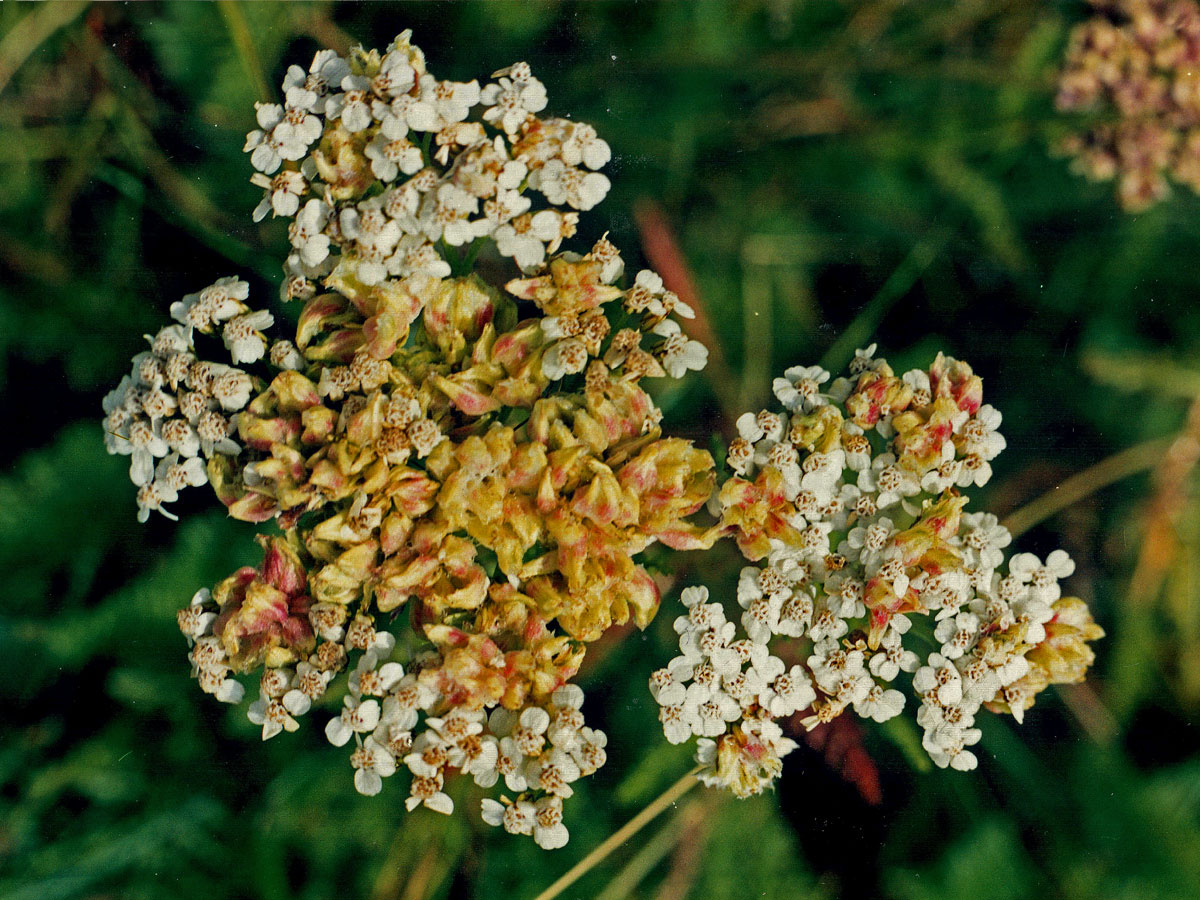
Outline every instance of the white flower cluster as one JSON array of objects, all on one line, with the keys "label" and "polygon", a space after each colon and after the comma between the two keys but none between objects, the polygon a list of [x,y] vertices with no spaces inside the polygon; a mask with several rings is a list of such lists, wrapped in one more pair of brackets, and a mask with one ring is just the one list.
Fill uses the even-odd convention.
[{"label": "white flower cluster", "polygon": [[196,678],[203,691],[216,697],[219,701],[232,704],[240,703],[245,693],[243,685],[231,676],[232,669],[222,642],[212,634],[213,625],[217,617],[216,613],[209,610],[211,603],[211,593],[207,587],[196,591],[189,606],[177,612],[178,625],[188,641],[190,649],[188,658],[192,665],[192,677]]},{"label": "white flower cluster", "polygon": [[163,505],[177,500],[180,490],[209,483],[203,458],[219,455],[236,456],[241,448],[231,437],[234,429],[233,415],[247,405],[255,383],[249,374],[234,366],[198,359],[193,341],[196,332],[213,333],[219,326],[234,363],[252,362],[262,357],[266,342],[260,330],[273,324],[271,313],[251,311],[244,303],[249,285],[234,278],[224,278],[197,293],[188,295],[170,307],[177,324],[164,327],[153,337],[145,336],[152,349],[134,356],[131,373],[103,401],[106,450],[110,453],[131,456],[130,478],[138,488],[138,521],[145,522],[153,509],[172,519],[178,518]]},{"label": "white flower cluster", "polygon": [[[703,589],[687,589],[682,599],[689,612],[676,621],[682,655],[650,678],[666,737],[675,744],[698,735],[705,780],[743,795],[763,790],[780,770],[779,759],[795,746],[775,721],[808,710],[799,723],[810,729],[851,709],[861,717],[884,723],[904,709],[906,694],[892,685],[900,672],[911,673],[926,749],[937,766],[970,769],[978,762],[968,747],[980,739],[973,718],[983,703],[1007,704],[1019,722],[1027,704],[1020,681],[1031,669],[1025,654],[1046,640],[1045,624],[1055,616],[1051,604],[1061,596],[1058,580],[1072,574],[1073,564],[1061,549],[1043,561],[1021,553],[1002,566],[1011,535],[989,513],[964,514],[959,487],[984,484],[991,477],[991,461],[1005,447],[998,411],[981,404],[981,381],[965,364],[940,355],[931,368],[895,376],[873,347],[857,353],[851,377],[834,380],[820,367],[790,369],[773,386],[786,412],[749,413],[738,420],[739,438],[730,445],[728,463],[735,474],[723,486],[713,507],[748,559],[761,563],[742,570],[737,592],[741,633]],[[907,636],[940,646],[925,662],[904,642]]]},{"label": "white flower cluster", "polygon": [[[703,370],[709,353],[703,344],[687,337],[675,317],[691,319],[696,313],[673,292],[666,289],[660,276],[647,269],[639,272],[631,288],[622,290],[613,284],[623,274],[623,262],[617,248],[602,237],[583,258],[567,253],[549,263],[550,274],[510,282],[505,288],[513,295],[536,302],[545,314],[539,325],[546,344],[541,363],[541,374],[553,381],[584,372],[592,360],[601,359],[608,370],[619,371],[626,380],[668,376],[681,379],[689,370]],[[605,306],[619,298],[627,326],[618,330],[604,346],[612,328]],[[596,281],[577,283],[582,276]],[[651,342],[646,348],[641,345],[645,338]]]},{"label": "white flower cluster", "polygon": [[[734,640],[736,626],[727,620],[721,604],[708,602],[707,588],[693,587],[684,590],[681,599],[688,613],[675,619],[681,655],[650,676],[650,691],[660,708],[660,717],[667,740],[676,745],[694,736],[700,737],[697,761],[705,766],[699,777],[709,785],[726,784],[740,796],[756,793],[781,772],[781,758],[795,748],[797,743],[785,737],[774,718],[785,717],[809,706],[816,697],[809,678],[800,666],[789,667],[769,652],[765,641],[752,638]],[[737,774],[727,782],[718,776],[717,755],[724,755],[725,771]],[[732,726],[729,740],[722,738]]]},{"label": "white flower cluster", "polygon": [[[382,53],[357,48],[346,60],[328,49],[318,52],[307,72],[293,65],[284,79],[284,104],[258,104],[258,128],[249,134],[245,147],[258,174],[252,180],[266,191],[254,218],[268,213],[293,219],[284,298],[313,296],[313,281],[335,272],[367,286],[422,276],[447,277],[451,269],[438,248],[467,246],[481,238],[492,238],[500,254],[514,259],[523,270],[536,269],[577,227],[578,211],[591,209],[606,196],[611,182],[598,171],[610,160],[611,150],[590,125],[564,119],[536,117],[547,104],[546,89],[523,62],[494,73],[492,83],[442,81],[427,71],[424,55],[405,31]],[[381,189],[365,200],[361,195],[374,181]],[[537,209],[529,190],[541,195]]]},{"label": "white flower cluster", "polygon": [[573,794],[572,783],[597,771],[606,761],[607,736],[603,732],[586,726],[581,709],[585,695],[577,685],[566,685],[553,693],[549,709],[527,707],[517,714],[498,706],[488,717],[488,727],[498,740],[496,757],[486,774],[489,781],[482,781],[476,776],[477,783],[488,785],[496,781],[496,772],[503,776],[507,789],[518,794],[513,800],[503,795],[500,801],[485,799],[482,803],[483,820],[493,826],[502,825],[509,833],[531,835],[542,849],[553,849],[567,844],[568,832],[562,821],[562,802]]},{"label": "white flower cluster", "polygon": [[[922,701],[916,717],[924,731],[923,746],[937,765],[970,771],[978,762],[968,747],[978,742],[981,732],[972,725],[981,705],[1001,699],[1018,722],[1022,722],[1027,699],[1022,681],[1030,670],[1027,651],[1046,641],[1046,625],[1056,616],[1052,604],[1062,596],[1058,581],[1074,573],[1075,564],[1063,550],[1054,550],[1044,562],[1030,552],[1014,555],[1009,561],[1006,576],[993,571],[987,585],[974,591],[974,597],[960,606],[948,605],[939,610],[934,636],[940,647],[914,675],[913,686]],[[990,523],[977,520],[967,528],[963,543],[987,546],[984,532],[1002,533],[1003,544],[1008,544],[1008,533],[985,514]]]},{"label": "white flower cluster", "polygon": [[[326,736],[336,747],[355,741],[351,761],[356,789],[370,796],[380,792],[383,778],[393,775],[402,765],[410,771],[410,793],[405,805],[410,811],[422,805],[448,815],[455,806],[444,790],[447,774],[468,775],[479,787],[490,788],[503,777],[506,788],[517,794],[516,799],[482,800],[483,820],[513,833],[530,835],[546,850],[565,845],[569,835],[562,821],[562,801],[573,794],[572,782],[595,772],[606,760],[604,732],[586,727],[582,713],[583,691],[569,684],[553,692],[548,707],[526,706],[518,714],[498,705],[489,712],[452,706],[441,717],[429,714],[446,701],[415,672],[407,674],[397,662],[379,662],[391,653],[392,636],[381,632],[370,636],[371,649],[364,653],[350,679],[350,689],[340,716],[327,723]],[[264,724],[264,738],[296,727],[294,716],[301,715],[326,686],[323,674],[302,662],[290,680],[286,670],[267,670],[261,699],[250,709],[251,720]]]},{"label": "white flower cluster", "polygon": [[[388,661],[396,644],[392,633],[377,631],[366,616],[339,625],[337,610],[314,608],[314,620],[322,623],[324,642],[310,660],[263,671],[259,699],[248,708],[248,719],[261,726],[263,741],[299,727],[298,720],[324,695],[339,664],[350,652],[361,651],[339,716],[328,721],[324,734],[338,748],[353,742],[351,758],[356,789],[367,796],[380,793],[383,780],[405,766],[411,775],[407,810],[423,806],[450,815],[455,805],[444,790],[446,775],[463,774],[485,789],[502,779],[516,799],[482,800],[484,821],[513,833],[530,835],[546,850],[565,845],[569,834],[562,822],[562,801],[573,794],[572,783],[595,772],[606,762],[606,734],[586,726],[582,711],[584,693],[577,685],[565,685],[552,693],[546,706],[528,705],[516,713],[498,705],[489,711],[453,705],[422,677],[422,657],[407,674],[400,662]],[[211,595],[203,589],[179,615],[181,628],[196,645],[191,658],[202,687],[225,702],[239,703],[243,688],[229,676],[220,642],[210,636],[215,615],[203,610]],[[433,710],[449,709],[435,716]]]}]

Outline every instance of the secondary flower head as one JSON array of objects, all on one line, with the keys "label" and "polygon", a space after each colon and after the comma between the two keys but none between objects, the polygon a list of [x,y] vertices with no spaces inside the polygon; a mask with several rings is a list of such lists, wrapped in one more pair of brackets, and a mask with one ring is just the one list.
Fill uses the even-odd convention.
[{"label": "secondary flower head", "polygon": [[[784,411],[763,410],[742,415],[727,461],[732,472],[717,496],[722,526],[752,564],[741,571],[736,596],[741,616],[733,623],[703,587],[684,590],[685,613],[675,621],[681,655],[650,677],[666,739],[677,744],[696,736],[701,780],[745,796],[766,789],[781,770],[781,760],[796,744],[784,735],[785,727],[815,727],[847,712],[881,723],[900,714],[913,698],[926,750],[936,765],[966,770],[976,766],[974,718],[983,706],[1020,717],[1047,684],[1081,680],[1093,657],[1087,643],[1102,635],[1081,600],[1061,597],[1059,582],[1075,570],[1067,554],[1057,549],[1044,560],[1027,553],[1003,560],[1011,537],[992,515],[966,512],[961,488],[988,482],[993,458],[1004,448],[999,411],[982,403],[982,382],[966,363],[939,354],[930,367],[897,375],[872,349],[857,352],[850,376],[833,380],[821,368],[794,367],[773,384]],[[911,648],[918,637],[938,648],[923,658]],[[901,672],[911,677],[911,691],[902,690]]]},{"label": "secondary flower head", "polygon": [[1119,203],[1130,212],[1142,211],[1169,195],[1171,181],[1200,190],[1200,98],[1195,73],[1200,54],[1200,7],[1192,0],[1091,0],[1099,13],[1073,31],[1059,82],[1057,104],[1060,110],[1087,114],[1098,123],[1064,141],[1062,149],[1074,158],[1075,168],[1094,181],[1117,180]]}]

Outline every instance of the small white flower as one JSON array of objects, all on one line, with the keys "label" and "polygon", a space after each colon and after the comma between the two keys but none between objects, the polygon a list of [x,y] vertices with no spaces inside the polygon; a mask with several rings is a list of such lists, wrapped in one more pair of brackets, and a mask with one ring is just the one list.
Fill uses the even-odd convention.
[{"label": "small white flower", "polygon": [[569,750],[573,748],[578,741],[578,732],[583,726],[584,721],[581,709],[584,698],[583,690],[575,685],[564,685],[552,694],[551,701],[556,708],[546,735],[554,746]]},{"label": "small white flower", "polygon": [[537,810],[532,802],[520,800],[503,804],[492,799],[483,799],[481,807],[481,814],[485,823],[495,826],[502,825],[509,834],[532,835],[536,820]]},{"label": "small white flower", "polygon": [[340,85],[343,93],[333,95],[327,101],[325,113],[330,120],[340,118],[343,128],[352,133],[361,132],[372,123],[372,110],[368,101],[370,82],[364,76],[346,75],[342,80]]},{"label": "small white flower", "polygon": [[798,665],[794,665],[786,672],[780,671],[768,685],[768,691],[763,705],[774,717],[785,717],[808,707],[816,700],[816,694],[804,669]]},{"label": "small white flower", "polygon": [[598,729],[585,727],[579,730],[579,741],[572,751],[572,755],[580,769],[582,775],[586,776],[593,773],[604,765],[607,758],[606,750],[607,738],[606,734]]},{"label": "small white flower", "polygon": [[846,621],[838,616],[831,610],[826,607],[816,612],[807,635],[815,642],[826,640],[837,640],[847,633],[849,627]]},{"label": "small white flower", "polygon": [[572,337],[555,341],[542,356],[542,375],[551,380],[559,380],[568,375],[581,373],[586,367],[589,357],[586,346],[581,339]]},{"label": "small white flower", "polygon": [[511,736],[516,746],[525,756],[535,757],[541,754],[546,742],[546,733],[551,721],[549,713],[541,707],[528,707],[520,713],[517,726],[513,730]]},{"label": "small white flower", "polygon": [[839,552],[848,556],[856,557],[863,567],[869,570],[877,568],[884,558],[893,538],[899,532],[889,517],[881,517],[875,520],[860,520],[861,523],[850,531],[844,544],[839,546]]},{"label": "small white flower", "polygon": [[[982,658],[976,657],[963,657],[955,662],[961,673],[961,690],[963,698],[974,703],[981,703],[990,700],[1003,686],[998,669]],[[1012,671],[1021,671],[1025,666],[1018,662],[1018,668]],[[999,665],[1003,666],[1012,660],[1001,660]],[[1023,660],[1025,658],[1013,655],[1015,659]]]},{"label": "small white flower", "polygon": [[408,127],[405,121],[396,116],[388,114],[384,118],[380,131],[363,152],[371,162],[371,168],[376,177],[385,182],[394,181],[401,172],[407,175],[413,175],[423,167],[423,160],[420,149],[407,138]]},{"label": "small white flower", "polygon": [[379,666],[377,653],[368,651],[361,657],[356,668],[349,677],[349,688],[353,694],[381,697],[388,694],[404,677],[404,671],[401,663],[389,662]]},{"label": "small white flower", "polygon": [[395,49],[389,50],[381,61],[380,72],[372,86],[374,91],[385,95],[396,96],[407,94],[417,82],[418,72],[414,65],[420,63],[420,51],[408,44],[406,37],[404,41],[397,40]]},{"label": "small white flower", "polygon": [[867,371],[873,370],[880,364],[884,362],[883,360],[875,360],[874,355],[877,348],[877,344],[873,343],[864,349],[856,349],[854,358],[849,365],[849,369],[852,375],[857,375]]},{"label": "small white flower", "polygon": [[821,392],[821,387],[830,379],[830,373],[819,366],[806,367],[796,366],[786,369],[783,377],[775,379],[772,386],[774,394],[789,412],[807,413],[828,402]]},{"label": "small white flower", "polygon": [[680,664],[673,667],[663,668],[655,671],[650,678],[650,692],[654,700],[661,706],[677,706],[683,703],[686,693],[685,683],[691,679],[693,667],[680,659]]},{"label": "small white flower", "polygon": [[664,734],[669,743],[674,744],[684,743],[694,735],[690,716],[685,713],[685,706],[681,703],[677,705],[663,705],[659,711],[659,718],[664,730]]},{"label": "small white flower", "polygon": [[361,700],[352,696],[347,696],[344,701],[344,708],[339,717],[329,721],[325,730],[327,739],[335,746],[344,746],[355,733],[366,733],[374,730],[380,722],[380,705],[375,699]]},{"label": "small white flower", "polygon": [[567,130],[567,135],[561,145],[561,157],[566,164],[573,166],[585,165],[592,170],[598,170],[608,163],[611,158],[611,149],[607,143],[599,137],[594,127],[584,123],[567,122],[564,126]]},{"label": "small white flower", "polygon": [[479,94],[479,102],[488,107],[483,116],[484,120],[498,126],[510,135],[514,134],[532,113],[536,113],[545,108],[547,101],[545,86],[532,74],[527,63],[518,63],[494,74],[499,83],[485,85]]},{"label": "small white flower", "polygon": [[1033,645],[1039,644],[1046,640],[1045,624],[1054,618],[1054,610],[1049,602],[1030,597],[1014,605],[1013,610],[1018,622],[1022,623],[1025,627],[1024,642]]},{"label": "small white flower", "polygon": [[825,592],[824,604],[840,618],[847,619],[860,618],[867,614],[864,599],[865,585],[853,572],[841,571],[828,577],[822,586]]},{"label": "small white flower", "polygon": [[751,567],[743,569],[739,583],[737,599],[739,603],[745,611],[741,618],[742,627],[751,641],[761,644],[766,644],[774,633],[779,630],[781,610],[787,593],[781,592],[764,595],[758,580],[759,569]]},{"label": "small white flower", "polygon": [[332,50],[324,49],[317,52],[307,74],[298,66],[289,66],[283,85],[287,106],[324,114],[330,91],[341,83],[350,72],[349,63]]},{"label": "small white flower", "polygon": [[266,350],[267,341],[261,331],[272,326],[275,318],[269,311],[261,310],[237,316],[228,320],[223,328],[223,340],[235,364],[252,363],[262,358]]},{"label": "small white flower", "polygon": [[977,743],[981,736],[980,729],[940,726],[935,732],[927,732],[923,745],[936,765],[942,768],[951,767],[960,771],[970,771],[977,767],[978,762],[975,754],[965,748]]},{"label": "small white flower", "polygon": [[[821,506],[827,506],[835,500],[838,494],[842,473],[845,468],[845,452],[839,448],[826,453],[813,452],[805,461],[805,473],[801,482],[802,489],[812,493]],[[832,523],[821,523],[831,529]],[[920,487],[914,486],[914,494]]]},{"label": "small white flower", "polygon": [[417,724],[419,711],[426,709],[431,705],[434,699],[434,693],[414,675],[407,675],[395,687],[392,693],[383,700],[381,720],[395,725],[404,730],[410,730]]},{"label": "small white flower", "polygon": [[962,516],[962,530],[963,542],[970,560],[979,566],[990,569],[996,569],[1003,561],[1003,549],[1011,543],[1012,537],[1008,530],[1000,524],[997,517],[989,513],[972,513]]},{"label": "small white flower", "polygon": [[306,661],[301,661],[297,666],[294,684],[281,698],[284,706],[293,716],[302,716],[310,710],[313,699],[322,697],[332,677],[332,672],[321,671]]},{"label": "small white flower", "polygon": [[432,242],[443,240],[452,247],[469,243],[490,227],[486,219],[472,222],[469,217],[478,213],[478,198],[449,182],[444,182],[425,197],[421,208],[419,220],[422,232]]},{"label": "small white flower", "polygon": [[[865,437],[861,428],[851,423],[845,423],[843,427],[843,446],[845,453],[847,467],[856,472],[860,472],[870,467],[872,459],[872,451],[870,443]],[[856,485],[845,485],[843,491],[850,489],[853,493],[852,500],[857,500],[861,493]],[[854,502],[845,503],[846,507],[853,508]]]},{"label": "small white flower", "polygon": [[172,451],[186,458],[195,457],[201,449],[199,436],[194,426],[184,418],[171,419],[162,423],[161,432],[162,437]]},{"label": "small white flower", "polygon": [[323,130],[321,119],[304,109],[294,107],[286,110],[282,119],[271,132],[279,154],[284,160],[295,161],[303,159],[307,153],[309,146],[320,138]]},{"label": "small white flower", "polygon": [[309,182],[300,172],[285,170],[272,179],[258,172],[251,178],[251,182],[266,191],[263,198],[253,212],[252,217],[255,222],[261,221],[271,211],[274,216],[293,217],[299,208],[299,200],[308,191]]},{"label": "small white flower", "polygon": [[351,757],[351,764],[355,770],[354,783],[357,792],[367,796],[374,796],[380,792],[382,785],[382,778],[392,776],[396,770],[395,760],[391,753],[370,735],[364,740],[356,736],[357,747]]},{"label": "small white flower", "polygon": [[183,299],[170,305],[170,315],[185,328],[186,340],[190,343],[195,329],[208,333],[217,325],[247,310],[243,302],[249,295],[249,284],[231,276],[219,279],[211,285],[196,293],[185,295]]},{"label": "small white flower", "polygon": [[810,588],[797,588],[785,599],[780,608],[778,622],[775,628],[776,633],[790,637],[802,637],[811,625],[815,608]]},{"label": "small white flower", "polygon": [[653,316],[661,316],[666,315],[666,309],[662,301],[666,291],[664,284],[660,276],[653,271],[644,269],[638,272],[633,286],[626,292],[625,307],[630,313],[647,313]]},{"label": "small white flower", "polygon": [[612,184],[606,176],[567,165],[561,160],[554,159],[530,176],[530,186],[544,194],[550,203],[556,205],[566,204],[575,209],[585,211],[592,209],[604,199]]},{"label": "small white flower", "polygon": [[182,490],[186,487],[201,487],[208,483],[207,469],[203,461],[196,456],[181,459],[177,453],[165,458],[163,466],[165,470],[163,479],[169,486],[178,491]]},{"label": "small white flower", "polygon": [[953,458],[953,443],[948,441],[943,444],[944,450],[944,458],[937,466],[926,472],[921,478],[920,483],[923,490],[931,494],[940,494],[951,487],[957,484],[962,476],[963,461]]},{"label": "small white flower", "polygon": [[262,740],[266,741],[284,731],[295,732],[300,725],[287,709],[280,699],[268,697],[264,693],[247,710],[248,719],[254,724],[262,726]]},{"label": "small white flower", "polygon": [[[248,404],[253,388],[253,381],[247,373],[233,367],[221,366],[212,384],[212,395],[226,412],[232,412],[242,409]],[[204,417],[202,417],[196,428],[203,441],[205,436],[203,432]]]},{"label": "small white flower", "polygon": [[555,748],[542,755],[532,762],[528,769],[527,775],[530,786],[535,789],[543,790],[558,797],[568,798],[574,794],[570,784],[579,779],[581,773],[578,765],[570,755],[562,750]]},{"label": "small white flower", "polygon": [[962,612],[951,618],[946,618],[940,621],[935,630],[935,639],[941,643],[941,654],[944,658],[952,660],[958,659],[973,647],[980,633],[980,623],[978,617],[969,612]]},{"label": "small white flower", "polygon": [[920,369],[913,369],[903,374],[902,381],[914,391],[914,405],[921,408],[928,404],[931,398],[932,390],[928,372]]},{"label": "small white flower", "polygon": [[912,473],[897,465],[896,457],[891,453],[883,453],[873,459],[871,468],[858,473],[857,487],[865,493],[874,493],[877,508],[882,510],[896,504],[902,499],[919,493],[922,487]]},{"label": "small white flower", "polygon": [[323,263],[329,255],[330,239],[324,232],[329,220],[330,208],[322,201],[314,198],[307,201],[298,214],[290,230],[290,242],[297,253],[300,261],[304,266],[315,267]]},{"label": "small white flower", "polygon": [[967,421],[960,432],[965,440],[964,453],[977,455],[987,462],[993,459],[1006,448],[1006,441],[998,430],[1002,420],[1001,413],[988,403],[979,408],[974,417]]},{"label": "small white flower", "polygon": [[218,617],[216,613],[206,609],[212,602],[211,591],[207,588],[201,588],[194,594],[188,607],[180,611],[178,619],[181,630],[189,641],[189,646],[196,640],[208,634],[214,621]]},{"label": "small white flower", "polygon": [[543,849],[556,849],[565,845],[569,839],[568,829],[562,823],[562,801],[560,797],[551,795],[539,799],[535,805],[535,821],[533,832],[535,842]]},{"label": "small white flower", "polygon": [[466,120],[470,112],[470,108],[479,102],[481,91],[477,81],[463,83],[447,81],[440,81],[427,74],[421,77],[421,90],[418,102],[430,107],[433,119],[428,123],[432,126],[421,130],[440,130],[448,125]]},{"label": "small white flower", "polygon": [[666,338],[659,351],[661,355],[661,362],[670,377],[677,379],[681,378],[689,371],[701,371],[708,363],[708,349],[700,342],[687,338],[676,321],[672,319],[665,319],[653,328],[654,333]]},{"label": "small white flower", "polygon": [[992,466],[980,456],[971,453],[961,461],[961,466],[955,483],[958,487],[965,488],[973,486],[982,487],[990,481],[993,473]]},{"label": "small white flower", "polygon": [[162,422],[151,423],[142,419],[133,421],[128,428],[128,439],[118,445],[118,452],[131,455],[130,477],[132,482],[139,487],[149,484],[154,477],[155,469],[154,461],[167,455],[171,449],[161,435]]},{"label": "small white flower", "polygon": [[905,697],[903,693],[894,689],[885,689],[876,683],[869,689],[868,693],[854,703],[855,712],[863,718],[869,718],[876,722],[881,723],[900,714],[905,704]]},{"label": "small white flower", "polygon": [[277,340],[271,346],[268,356],[271,364],[279,369],[297,371],[304,369],[307,363],[303,355],[290,340]]},{"label": "small white flower", "polygon": [[453,801],[442,791],[443,777],[439,774],[435,776],[418,776],[413,778],[410,790],[411,792],[405,803],[406,811],[411,811],[422,805],[436,812],[449,815],[453,812]]},{"label": "small white flower", "polygon": [[1029,583],[1029,594],[1031,598],[1048,603],[1061,598],[1061,589],[1058,582],[1074,573],[1075,565],[1066,552],[1060,549],[1054,551],[1048,556],[1044,565],[1038,557],[1030,553],[1015,554],[1009,561],[1009,573],[1024,583]]},{"label": "small white flower", "polygon": [[430,242],[423,235],[405,234],[397,245],[395,252],[387,261],[388,272],[400,278],[408,278],[414,276],[435,279],[447,278],[451,273],[451,267],[441,256]]},{"label": "small white flower", "polygon": [[251,164],[257,171],[270,175],[279,168],[283,160],[280,143],[273,133],[283,119],[284,113],[283,107],[277,104],[256,103],[256,117],[259,128],[248,133],[243,152],[251,152]]},{"label": "small white flower", "polygon": [[917,670],[913,679],[913,687],[920,694],[935,690],[939,704],[948,705],[957,704],[963,697],[962,677],[952,662],[946,659],[941,654],[935,653],[928,656],[928,664]]},{"label": "small white flower", "polygon": [[954,615],[971,597],[972,585],[970,576],[964,571],[956,569],[950,569],[932,575],[927,572],[921,572],[910,584],[919,592],[921,600],[928,609],[938,611],[938,620]]},{"label": "small white flower", "polygon": [[532,227],[520,232],[511,224],[500,224],[493,235],[498,251],[502,256],[511,257],[522,270],[532,270],[544,263],[546,251],[546,241]]},{"label": "small white flower", "polygon": [[877,677],[889,682],[895,679],[900,671],[913,672],[918,668],[919,658],[916,653],[905,649],[901,642],[901,635],[890,628],[881,639],[878,651],[871,655],[868,665],[870,672]]},{"label": "small white flower", "polygon": [[[173,502],[178,499],[178,491],[166,478],[160,477],[156,474],[154,480],[140,487],[137,493],[138,515],[138,521],[142,523],[148,521],[150,511],[156,510],[166,517],[174,521],[178,520],[177,516],[166,509],[163,504]],[[159,466],[158,473],[163,473],[167,462],[165,459]]]},{"label": "small white flower", "polygon": [[741,717],[741,706],[736,700],[723,690],[708,691],[694,683],[688,689],[684,704],[684,715],[688,718],[695,734],[705,737],[716,737],[724,733],[730,723]]}]

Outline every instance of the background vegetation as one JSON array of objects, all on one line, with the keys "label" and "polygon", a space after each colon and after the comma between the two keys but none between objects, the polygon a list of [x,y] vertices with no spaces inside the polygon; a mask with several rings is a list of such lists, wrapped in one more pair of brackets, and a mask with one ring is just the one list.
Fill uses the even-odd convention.
[{"label": "background vegetation", "polygon": [[[256,557],[252,529],[197,501],[179,526],[159,518],[139,528],[124,460],[103,454],[98,404],[174,299],[224,274],[246,273],[260,297],[272,296],[286,236],[281,222],[249,222],[259,196],[241,147],[255,101],[272,94],[289,62],[306,62],[318,46],[381,45],[409,26],[441,77],[469,79],[525,58],[548,86],[552,109],[594,123],[615,150],[610,199],[585,219],[581,242],[609,230],[634,264],[642,254],[676,283],[689,277],[720,338],[709,378],[660,398],[674,427],[704,442],[737,408],[765,400],[774,370],[817,359],[835,367],[872,339],[899,365],[925,364],[938,348],[971,361],[1003,415],[1010,445],[981,501],[1031,527],[1017,544],[1038,553],[1063,544],[1079,562],[1073,591],[1090,600],[1107,632],[1090,685],[1047,695],[1021,727],[990,721],[977,773],[923,771],[902,732],[839,730],[792,754],[777,793],[742,803],[697,790],[566,893],[573,897],[639,897],[1144,898],[1200,897],[1200,510],[1193,473],[1200,422],[1200,310],[1196,300],[1200,199],[1183,194],[1137,217],[1120,213],[1109,186],[1083,182],[1049,148],[1074,125],[1053,112],[1054,72],[1071,26],[1091,13],[1083,3],[1036,0],[833,0],[580,5],[532,0],[508,4],[3,4],[0,22],[0,469],[0,898],[531,898],[687,770],[687,753],[662,741],[645,676],[670,654],[670,617],[596,648],[582,677],[593,715],[610,735],[610,762],[568,806],[572,843],[553,854],[479,825],[476,815],[405,814],[396,790],[368,799],[354,794],[345,757],[314,726],[262,745],[242,711],[217,706],[191,684],[173,613],[195,590]],[[738,567],[733,557],[688,557],[682,577],[720,584]]]}]

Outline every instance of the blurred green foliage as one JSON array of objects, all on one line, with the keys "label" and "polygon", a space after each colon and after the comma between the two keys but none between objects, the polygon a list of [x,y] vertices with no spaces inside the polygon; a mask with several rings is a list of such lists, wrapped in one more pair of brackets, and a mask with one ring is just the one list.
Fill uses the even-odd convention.
[{"label": "blurred green foliage", "polygon": [[[525,58],[548,86],[552,110],[592,122],[615,149],[611,198],[584,220],[582,242],[607,230],[635,265],[644,236],[632,211],[657,203],[685,254],[732,376],[717,390],[700,378],[661,398],[673,428],[708,444],[714,420],[765,398],[773,371],[806,360],[841,366],[856,346],[876,339],[898,365],[923,364],[939,348],[972,361],[1004,417],[1009,446],[983,499],[1008,512],[1090,464],[1140,440],[1177,434],[1199,393],[1200,306],[1195,301],[1200,199],[1181,195],[1136,218],[1120,213],[1108,187],[1078,180],[1048,148],[1073,126],[1052,110],[1054,67],[1083,3],[1036,0],[844,0],[573,4],[545,1],[483,4],[4,4],[0,9],[0,404],[11,441],[0,449],[2,732],[0,739],[0,898],[530,898],[687,770],[687,753],[662,742],[644,679],[670,652],[670,616],[595,653],[583,681],[610,740],[610,762],[568,806],[572,843],[554,854],[482,827],[471,815],[403,814],[399,793],[358,797],[345,758],[312,726],[261,746],[243,713],[213,704],[191,684],[173,614],[193,593],[256,555],[249,528],[197,503],[179,526],[158,518],[139,528],[123,461],[103,454],[98,402],[175,298],[227,273],[246,273],[261,297],[271,296],[286,237],[281,222],[249,222],[258,194],[240,148],[262,90],[320,46],[381,45],[408,26],[442,77],[469,79]],[[1020,727],[990,721],[978,773],[917,772],[908,766],[904,733],[866,735],[883,783],[883,805],[870,806],[812,749],[792,754],[777,794],[741,803],[696,792],[566,893],[570,897],[1184,898],[1200,890],[1200,615],[1200,513],[1190,469],[1179,479],[1134,477],[1074,505],[1020,539],[1025,550],[1064,545],[1080,561],[1074,591],[1091,600],[1109,633],[1089,689],[1045,698]],[[686,558],[682,577],[720,585],[737,571],[730,553]]]}]

